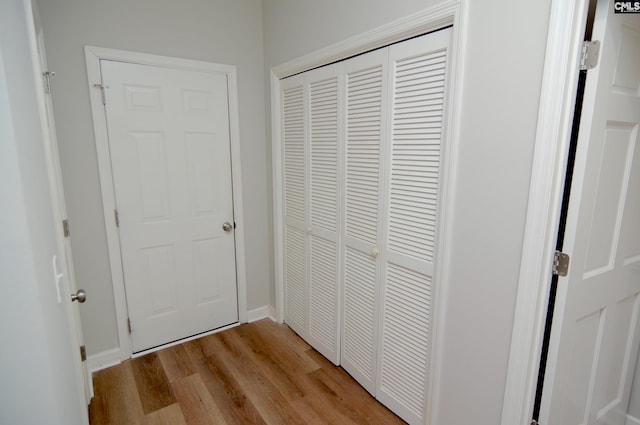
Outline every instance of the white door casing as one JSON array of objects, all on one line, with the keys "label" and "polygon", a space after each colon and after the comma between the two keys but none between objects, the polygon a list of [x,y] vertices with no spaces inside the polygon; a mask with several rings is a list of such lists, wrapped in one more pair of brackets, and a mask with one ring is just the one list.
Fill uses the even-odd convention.
[{"label": "white door casing", "polygon": [[614,15],[611,1],[598,1],[592,38],[603,43],[598,67],[588,72],[568,217],[565,250],[572,257],[568,277],[559,280],[547,371],[544,385],[540,423],[569,425],[578,424],[624,424],[633,376],[633,365],[637,357],[640,340],[639,314],[640,310],[640,152],[638,128],[640,124],[640,26],[635,15]]},{"label": "white door casing", "polygon": [[233,229],[223,231],[223,223],[233,223],[227,80],[225,75],[104,60],[101,64],[102,80],[105,87],[106,113],[117,207],[123,266],[128,307],[132,330],[133,351],[137,352],[238,322]]},{"label": "white door casing", "polygon": [[[210,94],[201,96],[197,84],[187,87],[179,101],[179,109],[189,110],[192,116],[202,115],[205,108],[226,108],[226,122],[222,126],[218,120],[215,124],[227,142],[223,153],[216,152],[210,144],[211,136],[208,120],[198,120],[193,117],[181,120],[178,125],[195,126],[191,134],[186,130],[189,139],[178,158],[167,156],[167,165],[175,171],[184,166],[178,184],[197,182],[195,186],[178,192],[177,197],[186,200],[174,209],[185,219],[175,225],[173,237],[182,238],[181,247],[196,254],[190,258],[201,264],[188,266],[183,254],[181,259],[170,265],[160,261],[162,267],[173,267],[177,270],[186,270],[187,278],[215,280],[213,261],[225,261],[224,256],[211,257],[216,248],[213,240],[206,241],[210,236],[226,235],[227,242],[226,273],[236,273],[233,290],[226,288],[226,293],[220,295],[226,297],[225,308],[234,310],[232,322],[245,322],[247,317],[246,298],[246,278],[244,248],[244,225],[243,216],[236,70],[234,66],[87,46],[85,52],[102,192],[104,213],[112,275],[120,347],[111,361],[125,360],[141,348],[132,348],[127,329],[128,312],[120,249],[121,237],[114,218],[116,207],[116,177],[112,172],[112,161],[107,130],[108,123],[100,87],[102,83],[101,62],[125,62],[131,65],[149,66],[148,70],[161,69],[170,74],[184,72],[191,76],[217,76]],[[217,208],[214,204],[221,193],[217,186],[213,194],[206,186],[216,171],[210,165],[225,159],[226,183],[228,199],[225,219],[215,225],[203,224],[210,208]],[[208,304],[214,305],[216,295],[200,288],[198,293],[187,289],[182,295],[191,300],[210,298]],[[149,73],[145,71],[141,90],[137,92],[139,102],[143,104],[154,98],[149,96]],[[212,314],[193,310],[186,315],[206,317],[209,329],[223,326],[211,321]],[[222,230],[222,224],[227,221],[233,225],[235,220],[236,228],[227,233]],[[224,100],[214,101],[212,95],[214,90],[224,91]],[[185,230],[200,232],[195,241],[189,242]],[[187,207],[199,211],[189,225]],[[172,249],[166,246],[155,251],[161,256]],[[153,143],[148,139],[141,144],[154,151]],[[193,326],[182,338],[200,330]],[[170,196],[174,196],[177,186],[172,183]],[[153,182],[153,176],[147,173],[147,177],[146,183]],[[106,98],[114,93],[105,87]],[[146,108],[142,105],[137,112],[141,113]],[[233,185],[233,197],[229,192]],[[192,159],[195,164],[186,164]],[[163,236],[156,232],[154,237]],[[151,173],[158,172],[152,168]]]}]

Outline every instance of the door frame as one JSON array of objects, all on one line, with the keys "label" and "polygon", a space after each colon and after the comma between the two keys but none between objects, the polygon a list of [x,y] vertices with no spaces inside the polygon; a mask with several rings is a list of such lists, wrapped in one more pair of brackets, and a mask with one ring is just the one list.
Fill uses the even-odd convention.
[{"label": "door frame", "polygon": [[[283,151],[281,113],[282,101],[280,80],[298,73],[335,62],[452,25],[452,39],[450,47],[449,80],[447,84],[447,97],[445,105],[447,115],[443,130],[447,143],[443,148],[442,174],[439,211],[453,211],[453,206],[459,136],[461,126],[462,88],[467,33],[466,20],[469,0],[447,0],[442,3],[316,51],[272,68],[270,74],[271,102],[274,233],[274,255],[276,290],[275,304],[277,321],[282,323],[284,319],[284,230],[282,155]],[[444,329],[448,274],[452,263],[449,238],[452,233],[452,220],[440,213],[436,242],[438,254],[434,272],[434,282],[431,360],[428,374],[431,378],[428,385],[426,407],[427,423],[436,423],[438,418],[439,397]]]},{"label": "door frame", "polygon": [[234,220],[236,224],[235,235],[236,278],[238,300],[238,315],[240,324],[247,321],[247,303],[245,243],[240,138],[239,112],[237,82],[237,71],[235,66],[121,50],[89,46],[84,46],[85,58],[97,156],[104,218],[115,305],[119,345],[119,349],[109,353],[113,358],[103,360],[115,363],[131,358],[133,353],[128,326],[128,312],[121,255],[119,231],[115,222],[114,213],[116,208],[115,193],[105,110],[101,90],[96,86],[102,83],[100,60],[108,60],[194,71],[222,74],[227,77],[228,90],[232,185]]},{"label": "door frame", "polygon": [[589,0],[553,0],[551,6],[547,45],[538,117],[531,179],[514,319],[502,414],[501,425],[530,425],[532,418],[551,283],[553,257],[557,241],[572,126],[579,76],[579,64],[588,12]]}]

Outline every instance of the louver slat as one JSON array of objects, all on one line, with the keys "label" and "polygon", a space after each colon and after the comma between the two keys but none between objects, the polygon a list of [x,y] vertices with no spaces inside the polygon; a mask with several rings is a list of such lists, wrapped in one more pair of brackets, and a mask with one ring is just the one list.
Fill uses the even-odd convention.
[{"label": "louver slat", "polygon": [[303,86],[297,86],[283,90],[283,102],[284,164],[284,212],[286,217],[304,221],[305,211],[305,161],[304,138],[304,109]]},{"label": "louver slat", "polygon": [[387,269],[385,285],[383,347],[380,389],[402,404],[417,417],[422,417],[426,386],[429,345],[428,332],[431,313],[431,282],[429,277],[395,265],[390,264]]},{"label": "louver slat", "polygon": [[[437,208],[437,198],[440,161],[440,142],[442,130],[443,106],[445,83],[444,76],[446,68],[445,59],[445,51],[437,51],[432,53],[396,62],[395,67],[395,84],[393,90],[392,146],[388,244],[390,250],[425,261],[433,262],[435,234],[435,212]],[[411,235],[409,244],[406,235]]]},{"label": "louver slat", "polygon": [[285,264],[286,300],[286,321],[296,332],[302,333],[305,328],[305,312],[306,308],[305,279],[305,236],[303,232],[291,226],[287,225],[285,228],[285,246],[286,260]]},{"label": "louver slat", "polygon": [[335,232],[337,220],[338,136],[338,77],[310,84],[311,172],[311,225]]},{"label": "louver slat", "polygon": [[335,242],[312,236],[311,241],[311,271],[310,294],[309,333],[312,338],[320,344],[319,352],[327,352],[326,356],[335,361],[337,333],[337,310],[338,302],[337,297],[338,293],[337,286],[337,247]]},{"label": "louver slat", "polygon": [[362,241],[375,244],[377,235],[381,130],[382,110],[382,66],[377,66],[349,74],[347,80],[346,177],[346,235],[353,237]]},{"label": "louver slat", "polygon": [[343,338],[343,362],[348,364],[347,370],[353,375],[365,379],[360,383],[371,392],[371,386],[366,384],[373,381],[374,367],[374,338],[375,302],[376,262],[371,257],[351,248],[347,247],[345,254],[345,280]]}]

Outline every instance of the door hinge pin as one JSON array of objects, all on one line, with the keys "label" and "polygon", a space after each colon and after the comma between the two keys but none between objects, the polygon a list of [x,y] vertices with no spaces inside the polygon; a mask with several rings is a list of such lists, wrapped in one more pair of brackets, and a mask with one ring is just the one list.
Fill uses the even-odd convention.
[{"label": "door hinge pin", "polygon": [[131,320],[129,317],[127,320],[127,326],[129,334],[133,333],[132,332],[132,329]]},{"label": "door hinge pin", "polygon": [[51,93],[51,77],[53,77],[57,74],[55,72],[47,71],[42,73],[44,80],[44,85],[45,93]]},{"label": "door hinge pin", "polygon": [[69,237],[70,236],[70,232],[69,221],[70,220],[66,219],[62,222],[64,238],[65,237]]},{"label": "door hinge pin", "polygon": [[600,51],[600,41],[596,40],[591,41],[585,40],[582,47],[580,63],[580,70],[587,70],[592,69],[596,67],[598,63]]},{"label": "door hinge pin", "polygon": [[94,84],[93,87],[101,90],[102,101],[103,105],[106,105],[106,99],[105,90],[105,86],[102,84]]},{"label": "door hinge pin", "polygon": [[114,211],[114,215],[116,227],[120,228],[119,227],[119,216],[118,211],[116,208]]},{"label": "door hinge pin", "polygon": [[79,347],[81,348],[80,349],[81,361],[85,362],[87,358],[86,351],[86,347],[87,346],[83,345]]},{"label": "door hinge pin", "polygon": [[568,254],[558,251],[556,251],[554,255],[552,269],[552,274],[558,276],[563,277],[567,276],[569,267],[570,260],[570,256]]}]

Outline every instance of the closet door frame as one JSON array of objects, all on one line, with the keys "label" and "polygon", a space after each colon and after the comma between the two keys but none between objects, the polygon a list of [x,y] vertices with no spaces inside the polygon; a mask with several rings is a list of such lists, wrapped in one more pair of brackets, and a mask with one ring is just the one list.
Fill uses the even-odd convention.
[{"label": "closet door frame", "polygon": [[438,390],[440,385],[441,355],[444,324],[444,305],[447,290],[446,283],[451,260],[449,251],[451,230],[451,221],[443,211],[450,211],[453,204],[453,192],[460,124],[460,113],[462,96],[457,87],[461,87],[466,34],[465,23],[467,5],[464,0],[444,1],[435,7],[430,8],[280,65],[271,69],[271,105],[274,208],[274,245],[276,289],[276,317],[281,323],[284,319],[285,290],[284,286],[284,232],[282,154],[282,116],[281,79],[321,66],[452,25],[452,40],[449,51],[449,78],[445,108],[447,112],[443,134],[445,141],[442,152],[441,198],[438,213],[440,220],[436,245],[438,256],[434,273],[434,288],[432,326],[431,332],[432,340],[431,361],[429,365],[429,385],[427,405],[427,423],[435,422],[438,415]]}]

